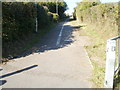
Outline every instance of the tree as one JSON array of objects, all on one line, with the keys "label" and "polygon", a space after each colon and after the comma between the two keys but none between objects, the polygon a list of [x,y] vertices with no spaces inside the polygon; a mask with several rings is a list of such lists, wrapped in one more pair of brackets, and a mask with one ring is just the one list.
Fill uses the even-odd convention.
[{"label": "tree", "polygon": [[[49,11],[49,12],[56,13],[56,0],[51,0],[53,2],[40,2],[40,5],[48,7]],[[67,9],[67,5],[66,2],[62,1],[64,2],[57,2],[58,6],[58,14],[61,19],[64,15],[64,13]],[[48,1],[49,1],[49,0],[48,0]]]}]

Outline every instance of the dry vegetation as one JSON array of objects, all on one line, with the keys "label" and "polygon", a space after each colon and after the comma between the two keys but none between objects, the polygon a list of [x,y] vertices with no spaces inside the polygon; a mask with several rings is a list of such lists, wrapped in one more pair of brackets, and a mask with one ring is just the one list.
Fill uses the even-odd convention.
[{"label": "dry vegetation", "polygon": [[82,25],[86,26],[81,30],[85,33],[82,35],[86,35],[90,37],[91,39],[92,44],[89,46],[85,46],[86,49],[94,67],[93,77],[92,81],[94,82],[94,86],[93,87],[101,88],[104,87],[104,79],[105,69],[106,51],[106,43],[107,39],[111,38],[115,36],[118,36],[118,28],[119,24],[118,11],[118,3],[114,3],[104,4],[99,3],[93,4],[93,2],[81,2],[83,3],[79,3],[75,10],[77,21],[81,27],[81,25]]}]

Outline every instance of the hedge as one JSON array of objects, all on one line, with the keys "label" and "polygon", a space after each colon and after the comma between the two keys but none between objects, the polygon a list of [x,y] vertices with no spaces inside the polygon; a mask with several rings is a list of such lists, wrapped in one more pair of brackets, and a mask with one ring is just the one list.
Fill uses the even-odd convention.
[{"label": "hedge", "polygon": [[[79,22],[93,24],[93,25],[98,27],[100,29],[104,31],[105,29],[105,31],[110,32],[110,33],[109,33],[108,38],[115,36],[118,34],[118,26],[119,22],[118,19],[119,21],[118,14],[118,10],[119,12],[118,7],[118,3],[113,3],[101,4],[97,4],[94,6],[95,5],[91,6],[90,3],[91,5],[91,2],[85,3],[85,1],[83,5],[83,3],[78,4],[77,8],[76,9],[76,15],[77,19]],[[84,7],[81,7],[82,4]],[[86,6],[89,4],[90,6]],[[109,34],[111,33],[112,32],[113,34]]]},{"label": "hedge", "polygon": [[[41,30],[45,30],[46,25],[50,25],[50,23],[58,22],[59,18],[59,15],[54,11],[52,11],[52,8],[56,8],[56,2],[39,2],[36,4],[33,2],[2,2],[2,20],[2,34],[3,52],[3,57],[6,56],[8,56],[11,54],[9,53],[6,55],[5,54],[9,51],[5,51],[7,50],[13,46],[14,46],[14,43],[23,40],[32,34],[35,33],[36,27],[36,18],[37,16],[38,24],[38,32],[41,32]],[[59,14],[63,16],[66,9],[66,4],[64,2],[60,2],[59,5],[59,7],[63,7],[59,9],[59,11],[60,13],[62,9],[62,13]]]}]

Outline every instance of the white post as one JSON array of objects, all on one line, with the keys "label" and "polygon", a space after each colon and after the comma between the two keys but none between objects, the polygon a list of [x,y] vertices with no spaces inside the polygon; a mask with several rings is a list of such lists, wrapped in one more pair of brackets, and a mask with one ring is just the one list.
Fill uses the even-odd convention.
[{"label": "white post", "polygon": [[105,84],[104,82],[105,88],[111,88],[112,90],[113,86],[114,75],[115,65],[115,57],[116,49],[115,51],[116,47],[116,40],[108,40],[107,42],[107,46],[106,59],[106,65],[105,78]]},{"label": "white post", "polygon": [[38,32],[38,21],[36,16],[36,32]]},{"label": "white post", "polygon": [[[38,32],[38,25],[37,14],[37,10],[36,13],[36,27],[35,31]],[[36,11],[37,9],[37,2],[35,1]]]},{"label": "white post", "polygon": [[58,0],[56,0],[56,12],[58,15]]}]

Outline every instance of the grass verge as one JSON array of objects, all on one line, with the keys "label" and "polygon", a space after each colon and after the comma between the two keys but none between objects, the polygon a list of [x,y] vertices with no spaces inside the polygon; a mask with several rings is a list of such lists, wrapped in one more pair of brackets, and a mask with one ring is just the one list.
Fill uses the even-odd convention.
[{"label": "grass verge", "polygon": [[[104,87],[104,83],[105,69],[106,53],[106,43],[108,38],[109,40],[109,38],[117,35],[116,33],[112,33],[112,31],[106,29],[106,28],[102,30],[101,29],[100,27],[91,24],[87,24],[81,23],[81,24],[76,21],[72,21],[73,24],[81,27],[81,28],[80,29],[80,37],[81,35],[84,36],[89,36],[90,40],[91,40],[91,44],[88,46],[84,46],[88,54],[90,59],[91,59],[92,64],[94,68],[93,71],[93,75],[92,80],[94,89],[95,88],[102,88]],[[82,28],[81,26],[83,26]]]},{"label": "grass verge", "polygon": [[89,25],[87,26],[83,29],[87,36],[89,36],[91,39],[91,45],[87,46],[85,46],[86,49],[91,60],[92,64],[94,68],[93,71],[93,75],[92,80],[94,84],[93,87],[98,88],[103,88],[104,84],[104,80],[105,66],[105,59],[106,55],[105,52],[106,44],[106,40],[103,39],[99,33],[100,32],[97,32],[95,28],[93,26]]}]

